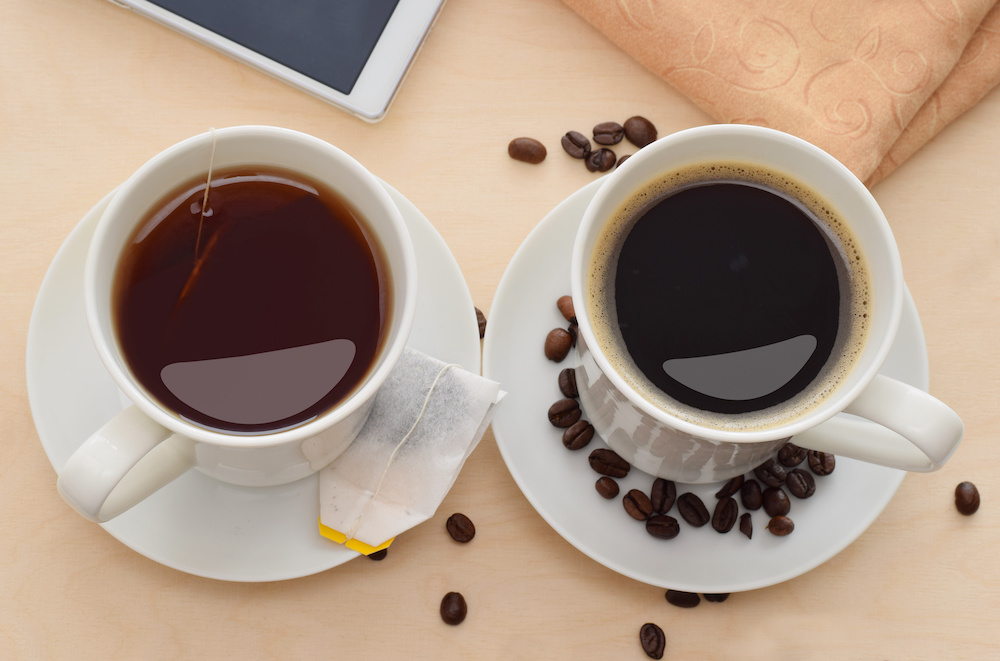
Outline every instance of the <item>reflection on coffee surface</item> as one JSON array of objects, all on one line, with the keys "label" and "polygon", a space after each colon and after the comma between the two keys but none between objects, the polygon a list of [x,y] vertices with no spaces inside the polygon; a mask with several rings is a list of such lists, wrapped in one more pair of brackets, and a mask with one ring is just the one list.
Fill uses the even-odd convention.
[{"label": "reflection on coffee surface", "polygon": [[241,168],[215,172],[205,198],[206,176],[188,182],[156,204],[149,216],[140,224],[124,252],[116,273],[114,298],[116,331],[124,356],[139,382],[166,408],[197,424],[230,432],[263,433],[291,427],[316,417],[349,396],[372,369],[384,340],[391,301],[385,262],[381,249],[361,219],[339,195],[302,175],[272,168]]},{"label": "reflection on coffee surface", "polygon": [[644,187],[616,212],[597,241],[591,268],[589,311],[597,339],[619,374],[655,405],[702,425],[725,429],[754,429],[778,426],[806,412],[835,388],[854,362],[866,335],[869,281],[865,262],[844,219],[826,201],[788,176],[743,163],[698,165],[674,172]]}]

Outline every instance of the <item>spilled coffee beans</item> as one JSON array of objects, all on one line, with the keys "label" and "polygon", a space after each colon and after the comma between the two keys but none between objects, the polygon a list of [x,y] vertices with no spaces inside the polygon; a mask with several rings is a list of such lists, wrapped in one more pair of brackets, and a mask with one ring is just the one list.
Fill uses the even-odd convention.
[{"label": "spilled coffee beans", "polygon": [[654,514],[647,519],[645,524],[647,532],[652,536],[661,539],[672,539],[678,536],[680,529],[679,523],[675,518],[665,514]]},{"label": "spilled coffee beans", "polygon": [[683,608],[692,608],[700,605],[700,598],[698,594],[694,593],[667,589],[665,596],[667,602],[675,606]]},{"label": "spilled coffee beans", "polygon": [[592,469],[600,474],[615,478],[624,478],[629,472],[631,465],[613,451],[605,448],[600,448],[593,451],[588,458],[589,463]]},{"label": "spilled coffee beans", "polygon": [[678,510],[681,516],[686,522],[694,527],[701,527],[710,521],[711,518],[706,507],[701,499],[694,493],[687,492],[679,496],[677,500]]},{"label": "spilled coffee beans", "polygon": [[596,481],[595,486],[598,493],[604,498],[609,500],[615,498],[619,493],[619,485],[615,480],[607,476],[602,476]]},{"label": "spilled coffee beans", "polygon": [[623,499],[623,506],[628,515],[637,520],[644,521],[648,519],[652,513],[653,509],[648,496],[643,492],[637,489],[632,489],[626,493]]},{"label": "spilled coffee beans", "polygon": [[767,530],[777,536],[786,536],[794,530],[794,524],[792,520],[786,516],[780,515],[772,518],[767,525]]},{"label": "spilled coffee beans", "polygon": [[711,520],[713,529],[720,533],[727,533],[734,527],[739,515],[739,510],[737,502],[732,498],[727,496],[718,501]]},{"label": "spilled coffee beans", "polygon": [[626,138],[636,146],[641,148],[656,140],[657,136],[657,131],[654,125],[647,118],[640,116],[635,116],[626,120],[623,127]]},{"label": "spilled coffee beans", "polygon": [[561,428],[567,428],[579,421],[582,414],[579,404],[575,399],[569,398],[564,398],[551,405],[548,411],[548,419],[553,426]]},{"label": "spilled coffee beans", "polygon": [[811,450],[809,450],[807,454],[808,465],[814,474],[821,476],[825,476],[830,474],[834,471],[836,463],[835,455],[828,453]]},{"label": "spilled coffee beans", "polygon": [[673,505],[676,499],[676,486],[674,482],[663,478],[656,478],[653,482],[650,494],[650,498],[654,513],[665,513],[669,511]]},{"label": "spilled coffee beans", "polygon": [[972,482],[965,481],[956,486],[955,492],[955,506],[961,514],[968,516],[973,514],[979,509],[980,503],[980,495],[976,486]]},{"label": "spilled coffee beans", "polygon": [[555,328],[550,331],[547,336],[544,343],[544,353],[547,358],[554,362],[560,362],[566,358],[573,344],[573,338],[568,330],[561,328]]},{"label": "spilled coffee beans", "polygon": [[578,450],[588,445],[594,435],[594,429],[592,425],[585,420],[580,420],[564,431],[562,438],[563,445],[570,450]]},{"label": "spilled coffee beans", "polygon": [[793,496],[800,499],[810,498],[814,493],[816,489],[815,480],[811,474],[804,470],[796,468],[789,473],[786,479],[786,486]]},{"label": "spilled coffee beans", "polygon": [[589,139],[582,134],[576,131],[568,131],[561,139],[561,144],[564,150],[573,158],[582,159],[586,157],[591,151],[591,144]]},{"label": "spilled coffee beans", "polygon": [[665,648],[665,634],[659,626],[653,623],[646,623],[641,627],[639,635],[641,646],[647,657],[654,659],[662,659]]},{"label": "spilled coffee beans", "polygon": [[547,151],[544,145],[539,141],[533,138],[524,137],[512,139],[508,146],[508,153],[510,157],[516,160],[532,164],[537,164],[542,162],[547,155]]},{"label": "spilled coffee beans", "polygon": [[558,384],[560,392],[567,398],[575,398],[579,396],[576,380],[575,368],[566,368],[560,372],[558,379]]},{"label": "spilled coffee beans", "polygon": [[456,541],[462,543],[467,543],[473,539],[476,533],[475,525],[467,516],[461,513],[455,513],[448,518],[446,522],[446,528],[450,536]]},{"label": "spilled coffee beans", "polygon": [[787,475],[786,469],[775,459],[771,458],[761,465],[754,469],[754,473],[761,482],[770,487],[780,487],[784,482]]},{"label": "spilled coffee beans", "polygon": [[610,170],[617,164],[617,156],[613,151],[605,147],[595,151],[590,152],[585,159],[585,163],[588,170],[592,172],[605,172]]},{"label": "spilled coffee beans", "polygon": [[593,129],[593,136],[596,143],[603,145],[615,145],[622,141],[625,135],[624,127],[616,122],[610,121],[597,124]]},{"label": "spilled coffee beans", "polygon": [[770,487],[763,492],[763,506],[766,513],[771,517],[788,514],[790,510],[790,502],[784,490],[778,487]]},{"label": "spilled coffee beans", "polygon": [[457,625],[463,622],[467,615],[467,604],[463,596],[457,592],[448,592],[442,599],[440,606],[440,614],[442,619],[446,624],[453,625]]}]

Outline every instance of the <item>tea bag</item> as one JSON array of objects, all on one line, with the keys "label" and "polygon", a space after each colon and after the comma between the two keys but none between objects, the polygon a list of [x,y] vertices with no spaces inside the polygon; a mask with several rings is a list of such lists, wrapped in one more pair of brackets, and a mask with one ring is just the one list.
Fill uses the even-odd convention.
[{"label": "tea bag", "polygon": [[492,420],[496,406],[505,394],[496,383],[408,348],[376,396],[369,419],[347,450],[320,472],[320,533],[327,537],[365,554],[384,548],[399,534],[430,518],[435,512]]}]

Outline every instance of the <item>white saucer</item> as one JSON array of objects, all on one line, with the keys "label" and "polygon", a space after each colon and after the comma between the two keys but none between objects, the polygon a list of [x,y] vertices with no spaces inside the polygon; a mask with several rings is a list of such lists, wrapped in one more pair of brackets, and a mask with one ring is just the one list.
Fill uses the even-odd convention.
[{"label": "white saucer", "polygon": [[[708,527],[694,528],[681,521],[681,535],[670,541],[653,538],[624,511],[620,497],[605,501],[593,488],[598,475],[591,470],[586,457],[604,442],[597,437],[584,449],[573,453],[562,446],[561,433],[547,422],[547,407],[562,397],[557,384],[558,372],[573,365],[572,356],[560,365],[544,359],[543,340],[550,329],[567,325],[554,305],[558,297],[569,293],[569,270],[572,241],[583,211],[601,183],[597,181],[577,191],[549,213],[527,238],[510,262],[494,296],[483,352],[483,375],[501,383],[509,395],[493,421],[494,435],[505,462],[522,492],[543,518],[573,546],[614,571],[651,585],[700,593],[719,593],[749,590],[779,583],[814,569],[850,544],[875,520],[900,486],[904,472],[838,457],[835,473],[818,479],[816,494],[806,501],[793,498],[791,516],[796,530],[784,539],[773,536],[764,529],[768,519],[762,509],[752,514],[754,537],[749,540],[735,529],[723,535]],[[928,364],[922,328],[911,296],[907,293],[900,330],[882,372],[927,390]],[[653,477],[634,469],[620,483],[622,495],[634,487],[649,493]],[[719,485],[678,485],[678,494],[689,490],[701,496],[711,512]]]},{"label": "white saucer", "polygon": [[[304,576],[323,571],[355,558],[358,554],[319,536],[318,480],[315,475],[285,486],[266,488],[244,488],[221,483],[197,471],[190,472],[103,527],[122,543],[154,561],[191,574],[230,581],[274,581]],[[125,398],[107,375],[92,345],[86,323],[82,297],[82,271],[89,240],[112,192],[90,210],[62,245],[44,279],[32,314],[27,343],[27,386],[33,417],[43,446],[56,472],[89,434],[126,406]],[[474,305],[460,269],[448,247],[429,221],[395,189],[384,185],[407,221],[416,250],[419,276],[418,307],[409,345],[440,360],[459,364],[475,374],[480,372],[480,342]]]}]

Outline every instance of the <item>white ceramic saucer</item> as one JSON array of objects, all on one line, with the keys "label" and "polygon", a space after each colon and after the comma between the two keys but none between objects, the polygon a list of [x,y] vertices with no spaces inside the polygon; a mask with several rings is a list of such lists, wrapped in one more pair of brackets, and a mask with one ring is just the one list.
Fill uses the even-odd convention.
[{"label": "white ceramic saucer", "polygon": [[[544,218],[516,252],[498,287],[490,313],[483,351],[483,375],[501,383],[509,395],[493,421],[494,435],[507,466],[522,492],[544,519],[573,546],[614,571],[651,585],[701,593],[737,592],[776,584],[800,575],[828,560],[855,540],[877,518],[901,484],[905,472],[840,458],[833,474],[817,479],[816,495],[806,500],[792,499],[793,534],[779,539],[765,530],[768,518],[762,509],[752,514],[754,533],[750,540],[736,530],[721,535],[709,526],[696,529],[681,521],[681,535],[669,541],[655,539],[625,513],[620,498],[605,501],[593,488],[598,475],[591,470],[586,457],[604,442],[597,437],[582,451],[572,452],[562,447],[561,433],[547,422],[547,408],[561,396],[557,384],[558,372],[573,365],[573,355],[560,365],[544,359],[543,340],[550,329],[567,324],[554,305],[558,297],[569,293],[569,267],[573,237],[585,207],[602,182],[597,181],[572,194]],[[922,328],[911,296],[907,293],[900,330],[882,372],[927,390],[928,364]],[[653,478],[635,469],[620,483],[622,495],[634,487],[649,493]],[[719,485],[678,485],[678,494],[688,490],[701,496],[711,512]]]},{"label": "white ceramic saucer", "polygon": [[[230,581],[275,581],[314,574],[355,558],[359,555],[318,535],[318,479],[313,476],[288,485],[268,488],[244,488],[221,483],[197,471],[191,471],[103,527],[126,546],[157,562],[191,574]],[[27,343],[27,384],[32,413],[41,442],[57,473],[88,435],[126,406],[126,401],[103,368],[91,342],[85,318],[82,294],[82,274],[87,248],[98,219],[111,197],[112,192],[90,210],[62,245],[44,279],[32,314]],[[460,269],[448,247],[427,219],[395,189],[384,185],[407,221],[416,250],[418,265],[418,307],[409,345],[442,361],[457,363],[478,375],[480,368],[480,343],[474,305]]]}]

